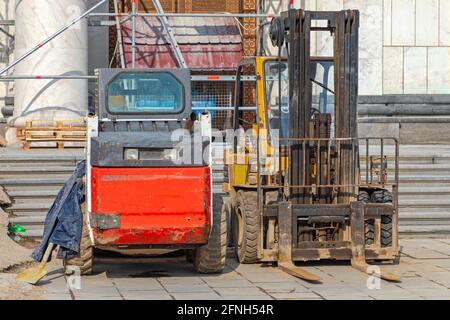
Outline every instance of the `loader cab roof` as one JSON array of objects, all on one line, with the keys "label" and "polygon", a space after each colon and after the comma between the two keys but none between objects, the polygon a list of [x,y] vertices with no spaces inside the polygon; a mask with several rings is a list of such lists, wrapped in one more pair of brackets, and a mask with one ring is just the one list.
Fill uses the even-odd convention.
[{"label": "loader cab roof", "polygon": [[188,119],[191,113],[191,102],[190,71],[187,69],[97,69],[98,83],[96,113],[101,119],[117,120],[121,119],[126,120],[175,120],[182,121]]}]

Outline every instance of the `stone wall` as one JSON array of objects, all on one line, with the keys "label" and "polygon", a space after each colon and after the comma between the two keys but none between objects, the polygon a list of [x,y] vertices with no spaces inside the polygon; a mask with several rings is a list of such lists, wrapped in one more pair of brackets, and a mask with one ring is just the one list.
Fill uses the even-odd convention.
[{"label": "stone wall", "polygon": [[[295,0],[295,7],[310,10],[328,10],[359,9],[361,16],[360,34],[359,89],[360,95],[407,94],[450,94],[450,0]],[[323,33],[313,36],[312,55],[328,55],[332,49],[331,37]],[[280,7],[285,11],[289,1],[284,0],[265,0],[265,7],[270,8],[269,12]],[[271,46],[267,45],[269,52],[276,53]]]}]

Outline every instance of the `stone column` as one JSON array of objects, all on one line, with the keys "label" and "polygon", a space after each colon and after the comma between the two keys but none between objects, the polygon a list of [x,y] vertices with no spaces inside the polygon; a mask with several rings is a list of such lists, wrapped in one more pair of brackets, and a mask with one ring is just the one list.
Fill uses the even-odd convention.
[{"label": "stone column", "polygon": [[[85,116],[88,103],[88,80],[17,80],[15,84],[15,101],[14,116],[7,121],[10,128],[7,133],[7,139],[10,144],[15,142],[15,128],[23,127],[28,119],[53,120],[78,120]],[[16,20],[15,59],[20,56],[62,27],[68,24],[87,10],[86,0],[62,0],[54,1],[28,0],[17,3],[15,12]],[[87,21],[86,18],[40,49],[15,67],[15,75],[86,75],[88,71],[88,52]]]}]

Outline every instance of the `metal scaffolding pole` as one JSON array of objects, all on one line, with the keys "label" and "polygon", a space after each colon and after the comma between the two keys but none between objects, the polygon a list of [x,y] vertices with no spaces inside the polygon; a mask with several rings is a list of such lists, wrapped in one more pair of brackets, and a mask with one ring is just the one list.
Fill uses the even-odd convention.
[{"label": "metal scaffolding pole", "polygon": [[97,76],[81,76],[83,75],[75,76],[71,76],[49,75],[18,75],[16,76],[1,76],[0,78],[0,82],[12,82],[18,80],[95,80]]},{"label": "metal scaffolding pole", "polygon": [[119,47],[119,52],[120,62],[121,68],[125,68],[125,61],[123,45],[121,30],[121,24],[119,15],[119,11],[118,4],[117,0],[114,0],[114,8],[116,16],[115,18],[117,33],[117,39]]},{"label": "metal scaffolding pole", "polygon": [[[95,80],[98,78],[94,75],[75,75],[71,76],[51,75],[13,75],[11,76],[0,76],[0,82],[12,82],[18,80]],[[191,75],[191,81],[197,81],[206,82],[204,81],[213,82],[232,82],[236,81],[236,76],[232,75]],[[252,82],[256,81],[256,76],[244,75],[240,76],[240,81],[248,81]],[[278,78],[272,77],[274,78],[269,78],[269,80],[275,80]]]},{"label": "metal scaffolding pole", "polygon": [[[206,17],[223,17],[246,18],[272,18],[280,16],[276,14],[246,14],[224,13],[165,13],[161,14],[157,13],[137,13],[136,16],[139,17],[199,17],[197,18]],[[88,15],[90,17],[113,17],[117,15],[114,13],[93,13]],[[125,17],[131,17],[133,14],[126,13],[122,13],[118,16]]]},{"label": "metal scaffolding pole", "polygon": [[131,14],[132,22],[132,68],[135,68],[136,66],[136,21],[136,0],[131,0],[132,2],[132,16]]},{"label": "metal scaffolding pole", "polygon": [[67,25],[57,31],[38,44],[33,48],[26,52],[16,60],[4,68],[0,70],[0,75],[2,75],[32,54],[57,37],[61,34],[86,17],[95,10],[108,0],[102,0],[90,9]]},{"label": "metal scaffolding pole", "polygon": [[156,9],[157,13],[162,15],[163,16],[159,17],[162,24],[172,46],[178,63],[180,68],[187,68],[187,65],[182,54],[176,39],[173,33],[168,20],[166,16],[165,17],[164,12],[159,0],[152,0],[153,3]]}]

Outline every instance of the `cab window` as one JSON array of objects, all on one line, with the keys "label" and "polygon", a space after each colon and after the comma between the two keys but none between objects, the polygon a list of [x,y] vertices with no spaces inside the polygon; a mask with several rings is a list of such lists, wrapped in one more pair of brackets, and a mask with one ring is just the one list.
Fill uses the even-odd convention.
[{"label": "cab window", "polygon": [[112,114],[174,114],[182,112],[184,108],[184,90],[183,86],[172,74],[162,72],[160,73],[124,73],[120,74],[113,80],[109,83],[107,93],[108,97],[108,111]]}]

